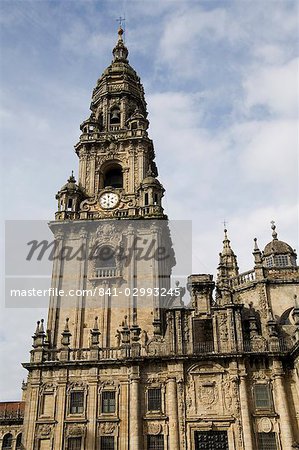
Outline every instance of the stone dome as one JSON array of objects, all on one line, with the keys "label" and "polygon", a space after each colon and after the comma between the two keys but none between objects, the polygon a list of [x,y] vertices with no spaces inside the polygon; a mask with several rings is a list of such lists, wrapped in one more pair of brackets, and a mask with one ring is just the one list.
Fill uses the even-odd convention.
[{"label": "stone dome", "polygon": [[271,242],[266,245],[263,253],[265,257],[266,256],[281,254],[290,254],[290,253],[294,254],[294,251],[290,245],[284,242],[277,239],[273,239]]},{"label": "stone dome", "polygon": [[158,179],[152,176],[147,176],[147,177],[143,179],[142,184],[143,185],[156,185],[161,186],[161,184]]}]

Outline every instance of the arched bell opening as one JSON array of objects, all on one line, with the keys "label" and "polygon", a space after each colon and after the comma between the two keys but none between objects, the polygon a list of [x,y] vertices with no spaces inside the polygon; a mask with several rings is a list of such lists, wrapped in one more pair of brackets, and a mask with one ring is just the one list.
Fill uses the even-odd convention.
[{"label": "arched bell opening", "polygon": [[104,176],[104,180],[103,187],[123,188],[123,174],[122,167],[118,164],[114,164],[116,165],[111,166],[105,171]]},{"label": "arched bell opening", "polygon": [[110,120],[109,120],[111,128],[119,127],[120,125],[121,118],[120,109],[117,107],[115,107],[111,109],[110,114]]}]

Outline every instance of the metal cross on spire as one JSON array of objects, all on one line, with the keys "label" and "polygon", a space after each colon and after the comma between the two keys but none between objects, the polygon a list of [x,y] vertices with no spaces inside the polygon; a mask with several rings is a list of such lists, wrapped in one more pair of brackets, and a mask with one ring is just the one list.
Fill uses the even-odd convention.
[{"label": "metal cross on spire", "polygon": [[225,230],[227,227],[228,222],[224,219],[222,223],[223,223],[224,227]]},{"label": "metal cross on spire", "polygon": [[121,17],[121,15],[117,20],[116,18],[117,23],[118,21],[119,23],[120,28],[122,28],[122,22],[125,22],[126,19]]}]

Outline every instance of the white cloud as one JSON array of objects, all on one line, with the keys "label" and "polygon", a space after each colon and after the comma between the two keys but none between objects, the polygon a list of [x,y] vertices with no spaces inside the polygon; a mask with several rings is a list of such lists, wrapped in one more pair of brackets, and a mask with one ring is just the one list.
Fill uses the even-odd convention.
[{"label": "white cloud", "polygon": [[248,109],[261,105],[267,108],[268,112],[272,114],[282,114],[289,117],[297,117],[298,111],[298,82],[299,74],[298,59],[294,59],[283,65],[277,66],[267,66],[254,68],[243,81],[243,86],[245,90],[245,105]]},{"label": "white cloud", "polygon": [[256,183],[269,184],[273,187],[273,193],[278,191],[286,187],[293,191],[296,186],[298,159],[298,143],[297,130],[298,126],[297,121],[285,120],[274,120],[249,123],[237,126],[235,131],[243,147],[240,153],[240,164],[243,176],[249,180]]}]

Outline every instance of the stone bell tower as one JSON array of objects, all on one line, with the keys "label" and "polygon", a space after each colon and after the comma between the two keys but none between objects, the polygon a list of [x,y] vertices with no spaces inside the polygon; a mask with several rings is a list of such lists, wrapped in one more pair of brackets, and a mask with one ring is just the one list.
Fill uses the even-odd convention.
[{"label": "stone bell tower", "polygon": [[[147,131],[149,123],[147,119],[147,113],[143,87],[138,76],[133,68],[128,64],[128,51],[123,42],[123,31],[120,27],[118,34],[118,41],[113,51],[113,61],[98,80],[92,96],[90,117],[81,124],[82,133],[75,149],[79,159],[79,176],[78,185],[64,186],[57,195],[59,209],[56,215],[57,220],[71,219],[136,218],[166,218],[161,204],[164,190],[157,178],[158,172],[154,160],[155,156],[152,142],[149,138]],[[68,183],[75,183],[72,175]]]}]

